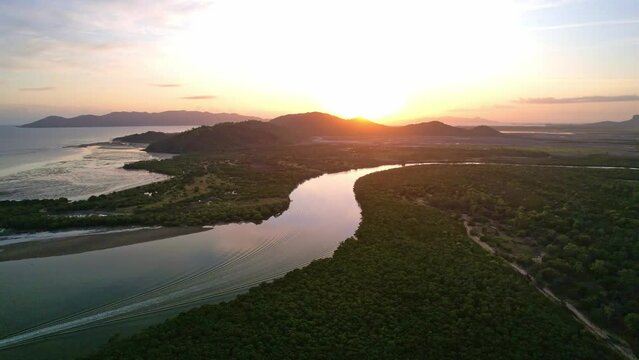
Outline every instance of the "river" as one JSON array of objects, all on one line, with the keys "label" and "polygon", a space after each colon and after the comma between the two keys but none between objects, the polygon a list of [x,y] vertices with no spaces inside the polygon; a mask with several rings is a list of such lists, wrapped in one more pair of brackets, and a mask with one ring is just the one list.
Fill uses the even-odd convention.
[{"label": "river", "polygon": [[354,234],[361,220],[361,213],[353,191],[354,182],[364,175],[397,167],[392,165],[323,175],[300,184],[290,195],[291,203],[288,210],[259,224],[246,223],[221,225],[207,231],[160,240],[86,253],[4,262],[0,263],[0,283],[3,291],[0,306],[0,357],[13,359],[72,358],[91,352],[115,334],[127,335],[193,307],[229,300],[255,286],[282,276],[293,269],[300,268],[314,260],[331,256],[340,243]]},{"label": "river", "polygon": [[[340,243],[354,234],[361,220],[361,213],[353,191],[354,182],[364,175],[398,167],[398,164],[323,175],[300,184],[290,195],[291,203],[287,211],[260,224],[244,223],[216,226],[206,231],[159,240],[102,250],[69,255],[0,262],[0,287],[3,291],[0,306],[0,358],[23,359],[53,358],[60,359],[76,357],[91,352],[115,334],[127,335],[196,306],[229,300],[255,286],[282,276],[315,260],[331,256]],[[586,166],[499,164],[465,162],[456,165],[536,166],[566,168],[618,169],[614,167]],[[442,163],[421,163],[428,166]]]}]

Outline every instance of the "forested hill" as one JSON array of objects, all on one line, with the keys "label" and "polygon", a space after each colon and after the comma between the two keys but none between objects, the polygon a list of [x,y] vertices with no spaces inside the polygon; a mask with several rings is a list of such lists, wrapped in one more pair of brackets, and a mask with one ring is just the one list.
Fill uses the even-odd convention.
[{"label": "forested hill", "polygon": [[292,114],[281,116],[271,120],[271,123],[302,135],[309,136],[348,136],[371,135],[384,135],[389,133],[393,128],[364,119],[356,119],[348,120],[329,114],[317,112],[308,112],[310,113]]},{"label": "forested hill", "polygon": [[113,141],[118,142],[128,143],[132,143],[149,144],[172,137],[176,135],[175,133],[168,133],[153,131],[149,131],[142,133],[138,133],[130,135],[114,138]]},{"label": "forested hill", "polygon": [[223,123],[212,126],[206,126],[184,132],[174,136],[155,133],[138,134],[117,139],[116,140],[131,142],[151,142],[146,151],[173,153],[199,153],[225,149],[250,148],[291,144],[302,141],[308,141],[314,137],[367,136],[388,137],[433,136],[488,137],[501,136],[501,133],[487,126],[481,126],[471,129],[466,129],[450,126],[437,121],[400,126],[390,126],[379,124],[363,119],[344,119],[325,113],[314,112],[310,113],[285,115],[274,119],[269,122],[251,121],[232,123]]},{"label": "forested hill", "polygon": [[489,136],[500,136],[501,133],[487,126],[481,126],[470,129],[460,128],[448,125],[438,121],[432,121],[400,126],[389,126],[380,124],[364,119],[357,118],[353,119],[345,119],[328,114],[317,112],[294,114],[285,115],[271,120],[272,123],[298,133],[308,136],[430,136],[484,137]]},{"label": "forested hill", "polygon": [[258,121],[245,121],[236,123],[222,123],[212,126],[202,126],[150,144],[146,150],[150,152],[177,153],[198,153],[232,149],[250,148],[291,144],[299,138],[288,131],[270,123]]},{"label": "forested hill", "polygon": [[138,112],[114,112],[104,115],[85,115],[69,118],[57,116],[50,116],[34,122],[23,125],[22,127],[33,128],[64,127],[107,127],[130,126],[185,126],[212,125],[223,122],[234,122],[250,120],[260,120],[259,118],[231,113],[214,113],[194,111],[167,111],[158,113]]}]

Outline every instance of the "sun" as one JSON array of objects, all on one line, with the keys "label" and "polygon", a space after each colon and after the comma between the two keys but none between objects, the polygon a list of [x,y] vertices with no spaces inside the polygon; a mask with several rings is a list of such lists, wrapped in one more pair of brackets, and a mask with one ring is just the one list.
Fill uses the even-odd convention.
[{"label": "sun", "polygon": [[318,101],[322,109],[327,112],[345,118],[350,118],[361,117],[372,120],[376,120],[396,114],[401,110],[406,100],[404,95],[398,90],[372,87],[358,86],[349,86],[337,89],[333,89],[322,95]]},{"label": "sun", "polygon": [[[258,104],[268,110],[286,111],[299,108],[299,103],[318,106],[321,110],[345,117],[362,117],[377,119],[440,105],[428,100],[463,90],[474,89],[473,98],[481,98],[490,89],[524,68],[533,43],[520,20],[521,6],[518,0],[380,1],[348,1],[330,0],[311,2],[280,0],[261,2],[236,0],[218,2],[207,12],[201,14],[173,39],[166,51],[177,57],[171,68],[184,69],[182,75],[193,86],[212,92],[226,92],[219,96],[219,104],[226,101],[235,105]],[[238,26],[234,18],[252,26]]]}]

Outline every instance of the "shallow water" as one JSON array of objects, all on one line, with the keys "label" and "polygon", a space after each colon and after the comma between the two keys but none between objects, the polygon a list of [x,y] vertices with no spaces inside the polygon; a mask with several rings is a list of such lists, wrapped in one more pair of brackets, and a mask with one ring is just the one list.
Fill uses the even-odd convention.
[{"label": "shallow water", "polygon": [[13,358],[61,358],[77,356],[92,350],[116,333],[129,333],[198,305],[228,300],[258,284],[281,276],[314,260],[330,256],[341,242],[354,234],[362,217],[353,192],[353,184],[362,175],[398,166],[383,166],[376,168],[324,175],[302,183],[291,194],[291,205],[287,211],[258,225],[249,223],[217,226],[208,231],[122,247],[78,254],[0,263],[0,281],[3,291],[0,307],[0,350],[0,357],[5,354]]},{"label": "shallow water", "polygon": [[[14,200],[38,198],[51,198],[66,197],[72,199],[82,199],[93,195],[115,191],[165,179],[165,176],[144,171],[127,171],[120,168],[126,163],[165,157],[159,154],[150,154],[131,146],[104,146],[72,147],[79,145],[109,141],[115,137],[157,129],[144,127],[86,128],[56,128],[52,129],[24,128],[9,126],[0,126],[0,200]],[[188,127],[164,127],[160,131],[175,132],[184,130]]]},{"label": "shallow water", "polygon": [[2,236],[0,238],[0,246],[4,246],[12,244],[36,241],[46,241],[64,238],[89,235],[95,235],[119,233],[132,231],[161,228],[158,226],[153,226],[151,227],[113,227],[76,229],[56,231],[45,231],[34,233],[19,233]]}]

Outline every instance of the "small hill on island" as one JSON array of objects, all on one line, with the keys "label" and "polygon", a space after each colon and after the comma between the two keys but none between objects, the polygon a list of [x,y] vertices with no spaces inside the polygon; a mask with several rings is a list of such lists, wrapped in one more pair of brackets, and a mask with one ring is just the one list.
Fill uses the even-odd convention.
[{"label": "small hill on island", "polygon": [[433,121],[429,122],[424,122],[416,124],[411,124],[398,127],[394,129],[398,135],[407,136],[457,136],[461,137],[470,136],[477,136],[474,131],[455,127],[445,124],[439,121]]},{"label": "small hill on island", "polygon": [[414,119],[408,122],[413,123],[427,122],[438,121],[444,123],[448,125],[459,127],[471,127],[483,125],[490,126],[503,126],[508,125],[508,123],[500,122],[487,119],[479,117],[468,117],[446,116],[437,116],[435,117],[425,117]]},{"label": "small hill on island", "polygon": [[502,135],[503,134],[499,131],[489,126],[484,125],[480,125],[468,130],[472,132],[474,136],[493,137],[497,137]]},{"label": "small hill on island", "polygon": [[585,124],[581,125],[581,127],[594,128],[600,129],[603,128],[608,129],[631,130],[639,130],[639,115],[634,115],[631,119],[623,121],[618,122],[612,121],[604,121],[595,123]]},{"label": "small hill on island", "polygon": [[284,129],[270,123],[252,120],[235,123],[222,123],[212,126],[204,126],[189,130],[173,136],[151,143],[146,150],[152,152],[173,153],[175,154],[205,152],[244,148],[250,148],[291,144],[298,140],[298,137]]},{"label": "small hill on island", "polygon": [[129,143],[149,144],[175,136],[178,133],[168,133],[153,131],[148,131],[143,133],[138,133],[130,135],[115,138],[112,140],[116,142]]},{"label": "small hill on island", "polygon": [[69,118],[57,116],[50,116],[34,122],[23,125],[20,127],[33,128],[76,127],[115,127],[138,126],[186,126],[209,125],[225,122],[234,122],[250,120],[262,120],[256,117],[230,113],[214,113],[194,111],[167,111],[158,113],[138,112],[114,112],[104,115],[85,115]]}]

